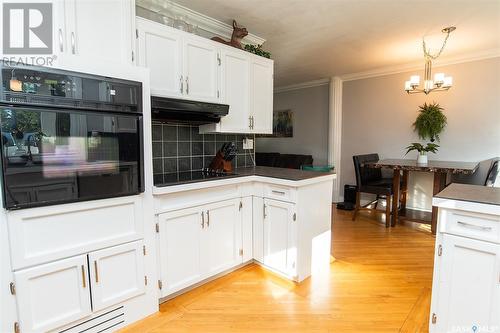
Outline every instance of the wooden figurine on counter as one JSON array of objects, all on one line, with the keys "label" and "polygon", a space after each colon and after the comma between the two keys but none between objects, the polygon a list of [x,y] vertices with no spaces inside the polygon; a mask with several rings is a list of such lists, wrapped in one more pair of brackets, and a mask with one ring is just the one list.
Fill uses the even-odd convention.
[{"label": "wooden figurine on counter", "polygon": [[243,47],[241,43],[241,41],[244,37],[248,35],[248,32],[246,28],[242,27],[238,27],[237,23],[234,19],[233,22],[233,32],[231,37],[231,41],[226,41],[223,39],[219,37],[214,37],[210,39],[227,45],[228,45],[232,46],[236,48],[243,49]]}]

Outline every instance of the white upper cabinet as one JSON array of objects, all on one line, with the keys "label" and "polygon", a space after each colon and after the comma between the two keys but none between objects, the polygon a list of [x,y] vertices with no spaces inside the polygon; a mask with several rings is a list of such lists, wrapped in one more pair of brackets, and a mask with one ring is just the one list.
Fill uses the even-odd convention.
[{"label": "white upper cabinet", "polygon": [[130,0],[64,0],[55,2],[54,10],[55,22],[54,31],[55,35],[54,44],[54,51],[57,57],[55,66],[63,67],[67,64],[83,64],[97,61],[112,63],[131,64],[135,62],[134,46],[135,14],[134,1]]},{"label": "white upper cabinet", "polygon": [[250,96],[251,128],[254,133],[265,134],[272,134],[273,118],[273,62],[266,59],[253,57],[251,64],[251,79]]},{"label": "white upper cabinet", "polygon": [[441,244],[437,244],[438,249],[435,263],[440,273],[434,277],[433,296],[433,305],[431,317],[430,331],[438,333],[445,332],[454,332],[458,328],[470,329],[474,326],[480,328],[491,329],[500,326],[500,245],[453,235],[443,234]]},{"label": "white upper cabinet", "polygon": [[77,56],[83,60],[95,61],[118,62],[124,64],[129,64],[133,62],[133,40],[134,6],[134,1],[130,0],[66,0],[65,3],[67,38],[69,45],[69,52],[73,55]]},{"label": "white upper cabinet", "polygon": [[139,65],[150,69],[150,80],[151,94],[155,96],[160,96],[182,98],[184,91],[184,79],[182,73],[182,64],[181,60],[182,48],[182,42],[181,35],[172,29],[161,24],[147,20],[137,19],[138,43],[139,50],[138,59]]},{"label": "white upper cabinet", "polygon": [[82,255],[18,271],[14,273],[18,311],[21,332],[45,332],[83,318],[91,314],[90,287],[88,278],[87,255]]},{"label": "white upper cabinet", "polygon": [[107,307],[144,293],[145,287],[145,283],[144,266],[142,242],[138,241],[129,243],[93,252],[89,254],[90,271],[92,291],[92,303],[94,311],[98,311]]},{"label": "white upper cabinet", "polygon": [[221,85],[222,102],[229,105],[229,114],[221,119],[219,127],[221,132],[248,132],[251,128],[251,124],[249,116],[250,79],[250,56],[237,50],[233,51],[229,49],[223,49],[221,52]]},{"label": "white upper cabinet", "polygon": [[138,38],[138,60],[139,65],[149,68],[151,75],[151,89],[152,95],[164,97],[181,98],[198,101],[229,104],[229,114],[221,119],[219,123],[200,126],[200,132],[253,133],[272,134],[273,102],[273,61],[226,45],[141,18],[137,18]]},{"label": "white upper cabinet", "polygon": [[185,36],[183,46],[183,58],[184,80],[185,84],[184,88],[186,96],[190,99],[201,101],[212,102],[217,103],[219,100],[218,77],[218,49],[214,43],[197,36]]}]

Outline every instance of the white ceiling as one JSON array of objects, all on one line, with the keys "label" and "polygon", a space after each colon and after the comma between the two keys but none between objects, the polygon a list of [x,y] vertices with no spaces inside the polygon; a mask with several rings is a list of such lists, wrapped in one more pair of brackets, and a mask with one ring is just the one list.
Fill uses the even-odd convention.
[{"label": "white ceiling", "polygon": [[458,29],[452,33],[441,59],[457,59],[487,54],[500,54],[500,0],[322,0],[174,0],[179,4],[229,24],[235,19],[253,33],[268,40],[263,48],[270,51],[275,62],[275,86],[283,86],[338,75],[361,72],[423,61],[421,37],[425,35],[431,50],[437,50],[444,35],[440,32],[443,27],[453,25]]}]

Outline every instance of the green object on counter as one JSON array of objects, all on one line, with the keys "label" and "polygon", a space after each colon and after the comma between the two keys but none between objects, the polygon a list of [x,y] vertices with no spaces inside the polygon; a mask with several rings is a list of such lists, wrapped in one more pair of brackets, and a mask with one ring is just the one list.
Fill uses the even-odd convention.
[{"label": "green object on counter", "polygon": [[330,172],[334,170],[334,167],[332,166],[301,166],[301,169],[307,171],[324,172]]}]

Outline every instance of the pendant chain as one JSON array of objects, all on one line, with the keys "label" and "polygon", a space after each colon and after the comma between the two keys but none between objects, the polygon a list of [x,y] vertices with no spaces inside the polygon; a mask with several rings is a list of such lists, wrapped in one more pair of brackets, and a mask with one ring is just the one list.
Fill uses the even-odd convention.
[{"label": "pendant chain", "polygon": [[441,48],[437,54],[433,55],[430,53],[430,49],[428,50],[426,46],[425,38],[421,39],[423,40],[423,46],[424,56],[426,59],[430,59],[434,60],[438,58],[441,54],[443,51],[445,47],[450,34],[450,31],[448,31],[444,40],[443,44]]}]

